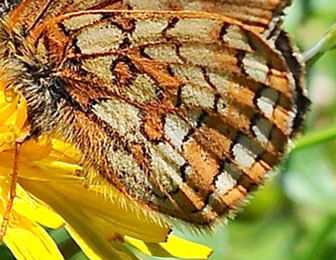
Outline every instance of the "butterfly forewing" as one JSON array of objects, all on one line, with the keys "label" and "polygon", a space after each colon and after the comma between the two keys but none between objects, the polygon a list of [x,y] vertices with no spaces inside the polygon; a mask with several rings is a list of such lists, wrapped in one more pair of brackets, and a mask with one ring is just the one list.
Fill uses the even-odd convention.
[{"label": "butterfly forewing", "polygon": [[216,1],[202,0],[132,0],[42,0],[25,0],[21,1],[17,0],[13,0],[11,4],[14,6],[18,2],[22,2],[20,6],[16,9],[11,17],[10,22],[12,29],[16,30],[26,35],[31,29],[57,16],[65,13],[82,11],[92,9],[143,10],[154,10],[158,11],[167,10],[179,11],[184,10],[200,11],[202,12],[217,13],[240,21],[257,33],[263,33],[267,37],[274,33],[274,30],[278,32],[278,24],[283,14],[283,10],[290,4],[291,0],[220,0]]},{"label": "butterfly forewing", "polygon": [[290,135],[296,112],[296,97],[294,81],[285,61],[278,52],[248,27],[233,19],[213,14],[185,12],[115,11],[90,11],[64,15],[52,20],[32,36],[37,47],[34,51],[34,57],[51,57],[47,64],[53,64],[52,73],[65,88],[67,97],[63,104],[71,113],[71,120],[63,120],[62,129],[57,129],[61,136],[72,142],[81,149],[90,165],[94,167],[109,181],[134,199],[170,216],[176,217],[192,223],[204,225],[212,223],[220,216],[227,216],[239,205],[250,191],[263,182],[265,175],[282,157]]}]

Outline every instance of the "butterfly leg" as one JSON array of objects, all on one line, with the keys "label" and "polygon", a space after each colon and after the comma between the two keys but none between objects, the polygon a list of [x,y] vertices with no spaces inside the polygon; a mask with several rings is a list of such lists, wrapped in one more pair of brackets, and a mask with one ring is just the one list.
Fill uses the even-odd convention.
[{"label": "butterfly leg", "polygon": [[16,196],[16,189],[18,174],[18,159],[20,150],[22,143],[23,142],[16,142],[15,144],[15,148],[14,159],[13,168],[11,176],[11,183],[9,195],[9,199],[4,213],[0,231],[0,241],[2,241],[7,231],[8,227],[11,210],[13,206],[14,200]]}]

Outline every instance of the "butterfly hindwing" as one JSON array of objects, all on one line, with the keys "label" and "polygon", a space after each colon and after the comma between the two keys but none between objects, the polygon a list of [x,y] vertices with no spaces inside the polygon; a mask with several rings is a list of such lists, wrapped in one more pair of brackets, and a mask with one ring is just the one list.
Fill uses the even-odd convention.
[{"label": "butterfly hindwing", "polygon": [[[98,10],[68,14],[54,18],[29,37],[36,47],[29,46],[35,58],[41,57],[39,63],[50,67],[51,75],[58,80],[52,88],[62,89],[62,94],[57,96],[56,108],[66,117],[61,126],[54,130],[62,137],[78,146],[86,156],[86,162],[122,191],[153,209],[195,224],[208,225],[220,217],[230,215],[250,191],[263,182],[269,171],[283,155],[292,130],[293,121],[297,112],[295,83],[284,59],[271,45],[249,27],[231,18],[214,14],[187,12],[119,11],[102,11]],[[42,57],[50,57],[46,61]]]}]

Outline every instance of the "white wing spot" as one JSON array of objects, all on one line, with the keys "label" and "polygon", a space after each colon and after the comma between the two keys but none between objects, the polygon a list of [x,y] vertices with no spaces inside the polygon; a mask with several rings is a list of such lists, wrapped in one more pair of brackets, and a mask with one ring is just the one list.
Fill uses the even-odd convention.
[{"label": "white wing spot", "polygon": [[185,85],[182,90],[181,97],[184,104],[188,107],[200,107],[204,109],[213,109],[215,101],[215,97],[213,93],[206,89],[202,89],[189,85]]},{"label": "white wing spot", "polygon": [[66,29],[71,30],[77,30],[88,25],[90,25],[98,21],[102,18],[102,15],[100,14],[88,14],[84,15],[74,16],[68,19],[63,21],[63,25],[64,25]]},{"label": "white wing spot", "polygon": [[165,121],[164,130],[166,135],[174,146],[179,149],[180,149],[183,143],[183,140],[190,130],[190,128],[187,123],[182,120],[181,118],[176,115],[172,114],[168,114]]},{"label": "white wing spot", "polygon": [[153,19],[142,20],[138,20],[136,24],[136,28],[132,34],[131,39],[133,43],[138,45],[145,44],[151,42],[160,38],[161,39],[162,38],[161,33],[168,25],[168,20],[163,18],[151,18]]},{"label": "white wing spot", "polygon": [[265,88],[261,93],[261,97],[259,99],[258,97],[257,104],[258,108],[264,113],[267,118],[271,118],[273,114],[275,102],[276,102],[278,98],[278,93],[274,90],[269,88]]},{"label": "white wing spot", "polygon": [[104,23],[100,23],[82,30],[82,31],[77,37],[77,45],[80,49],[83,54],[91,55],[97,53],[104,53],[109,52],[115,50],[119,47],[122,42],[124,38],[122,31],[113,25],[109,21]]},{"label": "white wing spot", "polygon": [[258,82],[262,83],[266,83],[269,71],[269,69],[266,63],[266,60],[259,54],[261,53],[247,53],[244,59],[243,60],[244,68],[246,72],[250,77]]},{"label": "white wing spot", "polygon": [[227,28],[226,34],[224,34],[223,39],[223,41],[233,48],[242,50],[247,51],[252,51],[252,49],[249,44],[245,33],[242,29],[235,25],[232,25]]},{"label": "white wing spot", "polygon": [[134,141],[144,140],[143,139],[140,129],[141,123],[141,118],[139,109],[121,100],[117,99],[112,99],[105,101],[94,106],[94,113],[100,118],[109,124],[109,126],[116,131],[121,135],[126,136],[129,140]]},{"label": "white wing spot", "polygon": [[231,175],[229,174],[224,170],[218,177],[216,182],[215,185],[217,191],[219,195],[224,195],[231,189],[232,189],[237,182],[233,179]]},{"label": "white wing spot", "polygon": [[238,141],[238,142],[233,148],[233,153],[235,157],[236,162],[239,164],[242,169],[246,169],[250,168],[255,161],[256,157],[262,153],[262,149],[258,147],[250,141],[247,137],[243,136],[241,136]]},{"label": "white wing spot", "polygon": [[258,141],[263,144],[266,144],[268,141],[269,136],[272,128],[272,124],[267,120],[263,118],[260,118],[252,128],[253,131],[256,136]]}]

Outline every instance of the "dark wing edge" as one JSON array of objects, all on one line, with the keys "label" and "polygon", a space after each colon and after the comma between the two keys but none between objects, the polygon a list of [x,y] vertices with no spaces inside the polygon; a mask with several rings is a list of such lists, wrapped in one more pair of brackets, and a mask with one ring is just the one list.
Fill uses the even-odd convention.
[{"label": "dark wing edge", "polygon": [[305,124],[303,123],[306,113],[309,109],[311,102],[308,97],[307,90],[305,86],[305,64],[302,59],[301,55],[298,49],[294,44],[286,32],[280,31],[279,35],[275,40],[275,45],[277,49],[281,52],[294,78],[296,89],[297,94],[295,100],[297,111],[296,115],[293,122],[293,130],[291,136],[295,136],[301,132]]}]

